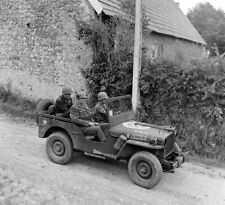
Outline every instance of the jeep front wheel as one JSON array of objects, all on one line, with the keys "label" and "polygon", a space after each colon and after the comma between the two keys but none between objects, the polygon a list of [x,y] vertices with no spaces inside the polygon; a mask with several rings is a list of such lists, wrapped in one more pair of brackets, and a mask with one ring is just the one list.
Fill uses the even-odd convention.
[{"label": "jeep front wheel", "polygon": [[138,152],[133,155],[130,159],[128,165],[128,170],[131,178],[134,182],[136,184],[142,187],[150,189],[151,188],[158,184],[161,179],[162,173],[162,168],[160,163],[158,159],[152,154],[148,152],[142,151],[144,152]]},{"label": "jeep front wheel", "polygon": [[48,138],[46,144],[46,150],[47,154],[51,161],[58,164],[64,164],[68,163],[71,159],[72,158],[73,150],[71,139],[68,136],[68,135],[62,132],[54,132],[56,133],[52,133]]}]

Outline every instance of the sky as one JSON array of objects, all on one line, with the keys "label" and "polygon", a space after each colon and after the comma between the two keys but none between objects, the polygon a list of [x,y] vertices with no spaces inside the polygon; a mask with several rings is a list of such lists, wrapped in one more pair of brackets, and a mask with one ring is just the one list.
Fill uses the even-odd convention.
[{"label": "sky", "polygon": [[201,3],[209,2],[209,3],[214,6],[213,7],[217,9],[221,8],[224,12],[225,10],[225,0],[174,0],[174,1],[179,3],[180,5],[181,10],[186,14],[188,11],[190,9],[194,7],[195,7],[196,4]]}]

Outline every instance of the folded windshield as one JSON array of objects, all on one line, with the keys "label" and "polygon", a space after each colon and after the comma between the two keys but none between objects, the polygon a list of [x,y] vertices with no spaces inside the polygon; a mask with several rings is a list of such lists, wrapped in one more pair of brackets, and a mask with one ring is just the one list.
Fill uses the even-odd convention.
[{"label": "folded windshield", "polygon": [[133,107],[132,109],[132,105],[131,98],[129,97],[125,97],[127,98],[121,98],[113,100],[114,101],[109,102],[108,107],[109,111],[109,115],[112,116],[123,113],[132,111]]}]

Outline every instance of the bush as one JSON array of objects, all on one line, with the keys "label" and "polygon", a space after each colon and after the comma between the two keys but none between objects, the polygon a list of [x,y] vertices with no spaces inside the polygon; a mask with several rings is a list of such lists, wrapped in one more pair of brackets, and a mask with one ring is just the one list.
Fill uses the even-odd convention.
[{"label": "bush", "polygon": [[[181,66],[179,63],[165,62],[158,64],[150,62],[147,58],[143,48],[142,65],[140,80],[140,90],[142,106],[138,116],[141,121],[164,125],[168,124],[177,126],[179,139],[180,144],[191,152],[203,156],[225,160],[224,114],[225,112],[225,82],[224,78],[225,60],[219,57],[201,60],[192,60],[189,64]],[[79,21],[79,36],[92,46],[94,53],[93,61],[91,67],[84,72],[91,92],[97,94],[102,86],[106,86],[106,92],[111,96],[116,96],[126,94],[131,94],[132,90],[133,47],[133,25],[128,23],[122,19],[108,19],[107,21],[93,20],[86,22]],[[115,35],[115,25],[123,30],[117,29],[117,35]]]},{"label": "bush", "polygon": [[11,91],[11,84],[10,82],[5,86],[1,85],[0,88],[0,110],[4,111],[4,112],[12,114],[16,116],[34,118],[35,116],[35,111],[37,103],[36,101],[32,101],[15,94]]},{"label": "bush", "polygon": [[[111,19],[105,20],[104,24],[100,20],[92,19],[88,22],[79,21],[77,24],[79,32],[79,37],[83,39],[87,44],[90,44],[94,52],[93,56],[93,60],[90,68],[83,71],[88,83],[90,90],[95,93],[99,92],[102,86],[106,87],[107,92],[113,95],[121,95],[127,93],[131,93],[132,86],[132,82],[130,80],[132,77],[132,66],[133,52],[132,47],[127,45],[133,43],[133,39],[128,31],[132,30],[133,25],[129,25],[122,20],[115,19]],[[116,29],[115,25],[117,25],[121,28],[126,28],[119,31],[117,31],[117,36],[115,36]],[[127,39],[124,41],[125,37]],[[121,83],[123,85],[121,88]]]},{"label": "bush", "polygon": [[[141,95],[142,103],[145,111],[141,120],[158,124],[171,124],[177,126],[179,139],[182,146],[191,151],[191,153],[195,153],[201,156],[214,157],[225,160],[225,133],[224,121],[225,105],[224,103],[225,97],[224,93],[225,89],[225,82],[223,79],[225,67],[224,67],[224,59],[210,59],[206,60],[192,62],[188,65],[179,68],[176,64],[167,63],[157,64],[146,63],[142,69],[140,81]],[[212,68],[212,62],[217,62]]]}]

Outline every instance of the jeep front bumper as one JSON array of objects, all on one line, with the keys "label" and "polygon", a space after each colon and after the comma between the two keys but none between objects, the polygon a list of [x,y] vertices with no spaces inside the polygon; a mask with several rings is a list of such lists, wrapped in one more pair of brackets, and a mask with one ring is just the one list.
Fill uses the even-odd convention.
[{"label": "jeep front bumper", "polygon": [[181,155],[174,157],[174,159],[160,159],[161,164],[163,169],[163,171],[170,172],[174,172],[175,169],[181,167],[181,166],[184,162],[185,161],[185,157],[184,155]]},{"label": "jeep front bumper", "polygon": [[173,163],[173,167],[174,169],[179,167],[183,164],[185,160],[184,156],[179,156],[175,158],[175,162]]}]

